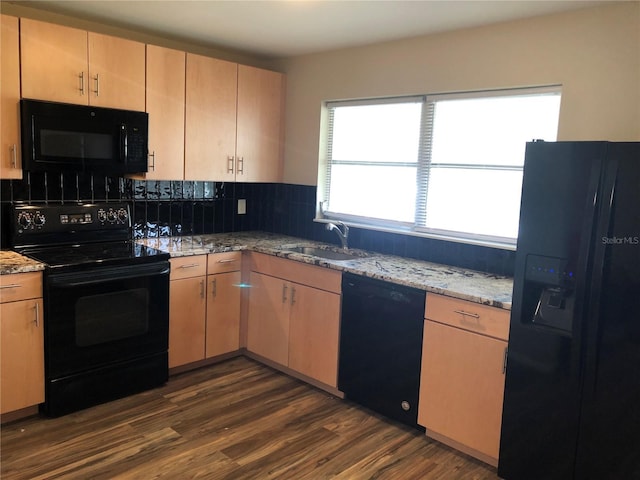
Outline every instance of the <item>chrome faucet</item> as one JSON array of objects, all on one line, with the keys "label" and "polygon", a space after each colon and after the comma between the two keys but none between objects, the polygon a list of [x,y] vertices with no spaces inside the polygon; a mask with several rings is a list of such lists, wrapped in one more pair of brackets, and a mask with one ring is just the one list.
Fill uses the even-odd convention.
[{"label": "chrome faucet", "polygon": [[342,222],[337,222],[333,223],[326,223],[326,229],[330,231],[334,230],[340,239],[342,248],[347,250],[348,246],[347,244],[348,242],[349,227]]}]

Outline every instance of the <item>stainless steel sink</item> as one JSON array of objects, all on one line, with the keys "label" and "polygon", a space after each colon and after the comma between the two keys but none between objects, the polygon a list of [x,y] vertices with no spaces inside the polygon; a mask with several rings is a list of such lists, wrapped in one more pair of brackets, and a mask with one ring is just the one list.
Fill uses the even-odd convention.
[{"label": "stainless steel sink", "polygon": [[361,256],[345,252],[331,250],[314,247],[296,246],[294,247],[288,247],[284,248],[284,250],[292,252],[324,258],[332,260],[351,260],[361,258]]}]

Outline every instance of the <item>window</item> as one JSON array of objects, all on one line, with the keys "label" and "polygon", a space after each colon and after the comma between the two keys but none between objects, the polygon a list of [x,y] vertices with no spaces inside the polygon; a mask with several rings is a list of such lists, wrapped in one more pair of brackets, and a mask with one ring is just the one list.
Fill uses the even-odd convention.
[{"label": "window", "polygon": [[561,91],[557,86],[533,89],[336,102],[328,102],[327,166],[321,192],[323,216],[366,226],[485,243],[516,244],[525,143],[534,139],[556,140]]}]

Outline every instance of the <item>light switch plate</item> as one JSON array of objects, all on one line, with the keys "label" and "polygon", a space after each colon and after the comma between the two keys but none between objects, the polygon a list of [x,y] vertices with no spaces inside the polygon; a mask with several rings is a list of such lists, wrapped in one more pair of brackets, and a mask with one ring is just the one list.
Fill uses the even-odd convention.
[{"label": "light switch plate", "polygon": [[242,215],[246,214],[246,199],[238,199],[237,211],[238,215]]}]

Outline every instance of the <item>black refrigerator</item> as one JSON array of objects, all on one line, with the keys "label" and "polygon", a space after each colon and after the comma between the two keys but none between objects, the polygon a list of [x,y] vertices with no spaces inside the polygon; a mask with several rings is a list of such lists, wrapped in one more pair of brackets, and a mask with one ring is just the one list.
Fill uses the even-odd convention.
[{"label": "black refrigerator", "polygon": [[527,144],[525,160],[506,374],[498,475],[507,480],[550,480],[557,479],[596,480],[640,479],[640,143],[582,142],[533,142]]}]

